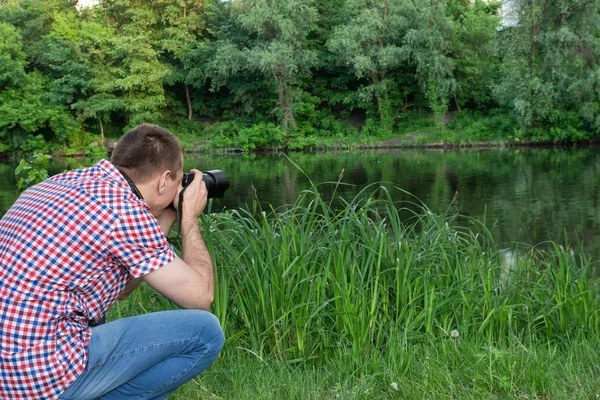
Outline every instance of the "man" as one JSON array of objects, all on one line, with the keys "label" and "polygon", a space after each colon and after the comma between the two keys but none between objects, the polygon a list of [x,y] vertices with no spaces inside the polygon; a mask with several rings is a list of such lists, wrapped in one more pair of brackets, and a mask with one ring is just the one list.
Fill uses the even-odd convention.
[{"label": "man", "polygon": [[[214,298],[214,282],[212,261],[199,229],[198,218],[207,203],[207,190],[199,170],[191,170],[196,176],[185,190],[182,205],[179,201],[183,171],[183,153],[181,143],[168,130],[144,123],[132,129],[120,140],[109,161],[102,160],[92,167],[57,175],[25,191],[0,221],[0,399],[162,399],[210,365],[216,358],[224,343],[223,333],[216,317],[208,312]],[[168,311],[127,318],[95,326],[114,302],[133,290],[143,281],[185,309]],[[179,258],[165,238],[177,218],[177,207],[181,208],[181,235],[183,243],[183,259]]]}]

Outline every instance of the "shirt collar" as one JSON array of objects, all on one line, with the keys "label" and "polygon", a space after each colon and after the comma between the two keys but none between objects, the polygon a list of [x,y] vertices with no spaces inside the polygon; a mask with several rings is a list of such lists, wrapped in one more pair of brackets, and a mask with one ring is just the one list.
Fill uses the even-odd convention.
[{"label": "shirt collar", "polygon": [[96,163],[96,167],[97,167],[103,171],[109,176],[117,181],[126,187],[129,187],[128,183],[118,169],[111,163],[107,159],[102,159]]},{"label": "shirt collar", "polygon": [[126,179],[123,175],[112,163],[105,159],[101,159],[101,160],[97,162],[96,166],[104,172],[110,177],[117,181],[119,185],[127,189],[128,192],[131,192],[132,196],[141,201],[147,206],[147,203],[143,199],[139,199],[133,191],[130,186]]}]

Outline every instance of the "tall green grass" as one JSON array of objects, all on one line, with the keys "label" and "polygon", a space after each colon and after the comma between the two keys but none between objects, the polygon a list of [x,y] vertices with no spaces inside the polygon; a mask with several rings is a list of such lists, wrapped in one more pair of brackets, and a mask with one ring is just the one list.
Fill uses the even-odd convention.
[{"label": "tall green grass", "polygon": [[[506,249],[499,249],[484,225],[474,220],[469,228],[454,226],[454,215],[436,215],[416,200],[412,203],[393,203],[389,188],[373,184],[349,201],[323,198],[317,185],[303,192],[294,204],[277,210],[241,209],[201,217],[205,239],[212,254],[217,274],[217,292],[213,310],[222,322],[229,346],[259,359],[274,359],[287,363],[321,363],[350,353],[356,366],[390,349],[390,342],[421,343],[438,340],[479,342],[504,346],[527,346],[541,343],[559,347],[576,337],[600,337],[600,283],[590,275],[591,263],[584,255],[554,244],[544,249],[520,246],[509,249],[512,260],[507,263]],[[111,313],[112,318],[173,307],[170,303],[147,287],[142,287],[129,301],[120,303]]]}]

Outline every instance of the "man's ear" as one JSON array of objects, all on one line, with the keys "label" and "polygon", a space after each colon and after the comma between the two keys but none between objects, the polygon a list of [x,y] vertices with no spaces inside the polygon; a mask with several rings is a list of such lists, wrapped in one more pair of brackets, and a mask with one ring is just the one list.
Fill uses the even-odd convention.
[{"label": "man's ear", "polygon": [[158,183],[158,193],[162,195],[166,189],[167,187],[167,180],[171,179],[171,171],[169,170],[165,170],[160,176]]}]

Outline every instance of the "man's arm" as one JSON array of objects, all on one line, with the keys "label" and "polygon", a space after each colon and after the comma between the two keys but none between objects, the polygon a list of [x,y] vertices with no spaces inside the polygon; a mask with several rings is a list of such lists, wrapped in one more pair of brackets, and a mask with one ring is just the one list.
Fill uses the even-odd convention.
[{"label": "man's arm", "polygon": [[173,225],[177,219],[177,212],[175,208],[170,206],[163,210],[157,218],[159,222],[161,229],[167,237]]},{"label": "man's arm", "polygon": [[207,190],[200,171],[192,170],[196,175],[194,179],[186,189],[183,204],[178,204],[176,199],[175,204],[182,209],[182,216],[181,233],[183,245],[183,259],[178,257],[170,263],[146,275],[142,279],[155,289],[182,307],[187,308],[209,309],[214,299],[214,276],[212,260],[199,229],[198,218],[207,203]]},{"label": "man's arm", "polygon": [[[166,237],[169,233],[174,223],[177,219],[177,211],[171,207],[167,207],[157,218],[160,226]],[[123,300],[127,299],[134,290],[140,285],[143,280],[142,278],[132,278],[127,284],[124,289],[119,296],[118,300]]]}]

